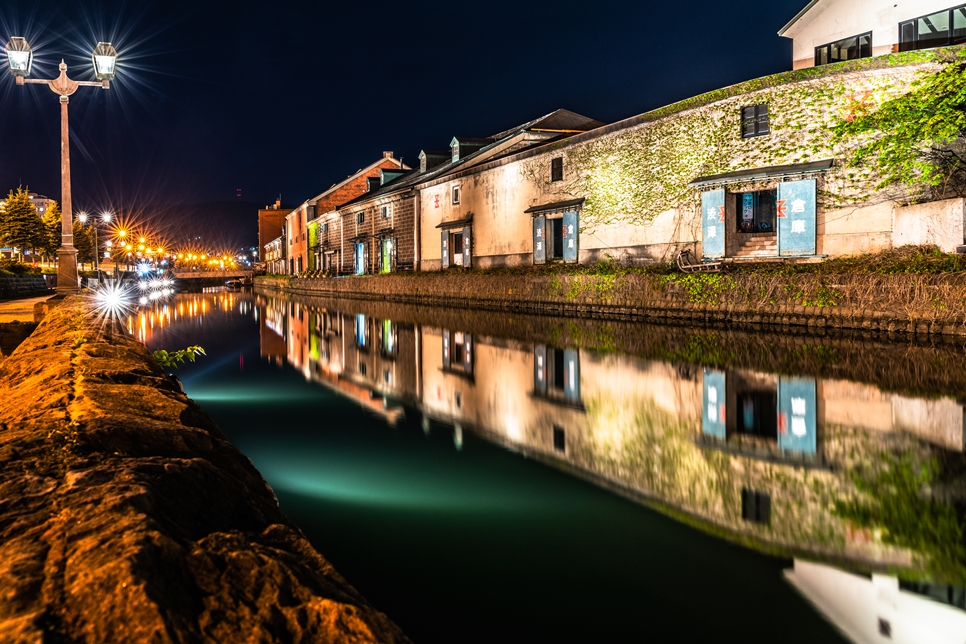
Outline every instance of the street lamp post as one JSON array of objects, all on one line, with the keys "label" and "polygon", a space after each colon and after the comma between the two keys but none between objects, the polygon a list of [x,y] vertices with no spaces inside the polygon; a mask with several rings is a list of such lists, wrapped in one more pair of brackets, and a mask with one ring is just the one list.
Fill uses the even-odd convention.
[{"label": "street lamp post", "polygon": [[[99,260],[100,252],[98,240],[98,225],[96,219],[90,223],[94,233],[94,243],[95,275],[98,280],[100,280],[99,269]],[[109,211],[101,214],[101,220],[106,224],[110,222],[113,215]],[[83,212],[79,214],[78,219],[82,224],[86,224],[88,218],[87,214]]]},{"label": "street lamp post", "polygon": [[108,89],[115,74],[117,53],[110,43],[101,42],[91,55],[97,81],[77,81],[67,78],[67,65],[62,61],[59,66],[60,74],[56,79],[28,79],[33,56],[31,47],[23,37],[12,37],[5,47],[10,72],[15,76],[17,86],[27,83],[47,85],[54,93],[60,95],[61,115],[61,168],[62,190],[61,200],[62,216],[62,235],[61,246],[58,250],[58,294],[70,294],[79,292],[76,250],[73,244],[69,149],[68,108],[69,97],[81,86],[95,86]]}]

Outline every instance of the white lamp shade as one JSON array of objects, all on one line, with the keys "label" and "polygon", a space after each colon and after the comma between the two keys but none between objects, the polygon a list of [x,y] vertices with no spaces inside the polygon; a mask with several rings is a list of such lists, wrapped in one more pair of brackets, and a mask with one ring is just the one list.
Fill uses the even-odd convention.
[{"label": "white lamp shade", "polygon": [[22,37],[14,37],[10,39],[5,48],[7,56],[8,66],[11,73],[16,76],[28,76],[32,63],[32,51],[26,40]]},{"label": "white lamp shade", "polygon": [[99,80],[112,80],[116,72],[117,52],[111,43],[99,42],[96,48],[92,54],[92,59],[94,67],[95,75]]}]

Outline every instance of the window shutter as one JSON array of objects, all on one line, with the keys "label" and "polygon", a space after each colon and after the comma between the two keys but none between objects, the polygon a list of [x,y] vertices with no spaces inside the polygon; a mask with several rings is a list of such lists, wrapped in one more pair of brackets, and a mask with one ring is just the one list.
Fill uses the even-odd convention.
[{"label": "window shutter", "polygon": [[816,383],[814,378],[802,378],[780,377],[778,392],[778,443],[781,450],[801,453],[814,454],[817,449],[816,414]]},{"label": "window shutter", "polygon": [[746,137],[755,136],[756,107],[755,106],[750,106],[742,108],[742,136]]},{"label": "window shutter", "polygon": [[546,221],[545,217],[541,216],[533,218],[533,258],[534,264],[546,264]]},{"label": "window shutter", "polygon": [[562,221],[563,230],[562,233],[563,253],[562,254],[564,262],[569,263],[576,263],[578,259],[578,239],[579,233],[577,212],[568,212],[563,214]]},{"label": "window shutter", "polygon": [[726,398],[725,393],[726,381],[724,372],[713,370],[704,370],[703,374],[704,388],[702,414],[702,428],[703,434],[722,440],[726,440]]},{"label": "window shutter", "polygon": [[451,332],[448,330],[443,330],[442,335],[442,352],[443,368],[446,369],[450,368],[451,364]]},{"label": "window shutter", "polygon": [[779,256],[816,255],[816,183],[814,179],[783,182],[778,185],[776,211]]},{"label": "window shutter", "polygon": [[770,133],[769,122],[769,113],[767,104],[762,104],[757,106],[757,134],[761,135]]},{"label": "window shutter", "polygon": [[472,335],[464,333],[463,369],[468,375],[473,373],[472,342]]},{"label": "window shutter", "polygon": [[536,345],[534,348],[534,391],[539,394],[545,395],[547,392],[547,349],[545,345]]},{"label": "window shutter", "polygon": [[445,230],[441,230],[441,266],[444,270],[449,267],[449,233]]},{"label": "window shutter", "polygon": [[719,258],[724,256],[725,252],[724,238],[725,234],[724,214],[725,210],[725,193],[724,189],[702,192],[702,256],[708,258]]},{"label": "window shutter", "polygon": [[472,259],[471,248],[471,227],[467,226],[462,229],[463,259],[463,268],[470,268]]},{"label": "window shutter", "polygon": [[579,354],[577,350],[571,350],[569,349],[564,351],[564,391],[565,399],[571,402],[580,402],[580,397]]}]

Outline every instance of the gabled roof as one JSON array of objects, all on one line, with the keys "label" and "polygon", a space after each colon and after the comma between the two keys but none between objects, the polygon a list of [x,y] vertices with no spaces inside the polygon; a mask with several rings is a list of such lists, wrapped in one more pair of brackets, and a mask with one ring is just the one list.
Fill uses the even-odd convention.
[{"label": "gabled roof", "polygon": [[[784,26],[778,33],[778,35],[793,38],[818,15],[836,0],[810,0],[810,2]],[[813,9],[818,5],[820,5],[814,12]]]},{"label": "gabled roof", "polygon": [[394,161],[399,168],[410,169],[394,157],[383,156],[371,164],[355,172],[342,181],[334,184],[329,188],[313,198],[306,200],[306,204],[318,201],[355,179],[366,174],[370,171],[378,167],[387,160]]},{"label": "gabled roof", "polygon": [[[411,189],[417,185],[442,177],[483,158],[487,161],[548,144],[561,138],[566,134],[523,143],[523,147],[503,150],[500,146],[528,132],[557,132],[548,125],[598,127],[605,124],[570,111],[561,109],[488,138],[477,138],[455,137],[460,142],[472,141],[487,143],[469,154],[463,155],[455,162],[450,159],[423,172],[416,169],[383,185],[379,189],[365,194],[337,207],[336,210],[401,191]],[[439,154],[449,157],[449,151],[439,151]],[[428,155],[434,152],[429,150],[424,150]],[[582,132],[587,130],[579,129],[573,132]]]},{"label": "gabled roof", "polygon": [[511,129],[493,135],[491,139],[501,139],[513,133],[524,130],[565,133],[575,133],[582,132],[606,125],[602,122],[565,109],[558,109],[553,112]]}]

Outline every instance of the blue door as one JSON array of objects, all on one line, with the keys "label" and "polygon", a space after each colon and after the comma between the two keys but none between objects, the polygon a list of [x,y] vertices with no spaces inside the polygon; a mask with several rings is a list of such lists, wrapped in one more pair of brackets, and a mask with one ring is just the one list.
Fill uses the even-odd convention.
[{"label": "blue door", "polygon": [[778,439],[780,450],[812,454],[816,452],[817,446],[816,415],[816,384],[813,378],[780,377],[778,396]]},{"label": "blue door", "polygon": [[816,255],[816,181],[812,179],[808,180],[784,182],[779,184],[776,207],[779,255],[784,256]]},{"label": "blue door", "polygon": [[578,248],[577,244],[578,238],[578,213],[574,212],[565,212],[562,218],[562,226],[563,260],[567,263],[576,263],[578,259]]},{"label": "blue door", "polygon": [[356,244],[355,253],[355,274],[360,275],[365,274],[365,244],[361,242]]},{"label": "blue door", "polygon": [[463,268],[470,268],[472,263],[471,242],[471,228],[469,226],[462,228],[463,259],[462,257]]},{"label": "blue door", "polygon": [[726,421],[725,372],[705,369],[703,373],[704,388],[702,416],[702,432],[706,435],[714,437],[722,440],[726,440]]},{"label": "blue door", "polygon": [[542,264],[546,263],[546,218],[541,216],[533,218],[533,258],[534,264]]},{"label": "blue door", "polygon": [[448,268],[450,264],[449,259],[449,233],[446,229],[441,232],[441,267],[444,269]]},{"label": "blue door", "polygon": [[725,193],[724,189],[702,192],[702,231],[703,257],[710,258],[722,258],[725,254]]}]

